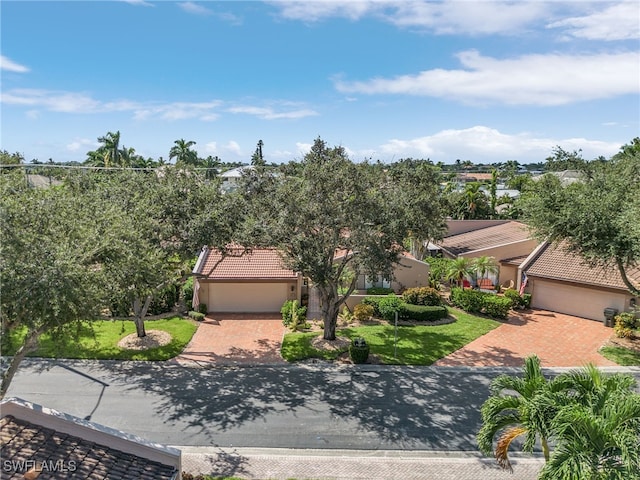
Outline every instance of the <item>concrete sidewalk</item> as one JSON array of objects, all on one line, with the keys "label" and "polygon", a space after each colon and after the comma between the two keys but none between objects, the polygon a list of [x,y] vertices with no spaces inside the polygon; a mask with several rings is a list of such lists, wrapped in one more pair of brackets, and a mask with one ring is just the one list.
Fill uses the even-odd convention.
[{"label": "concrete sidewalk", "polygon": [[196,447],[178,447],[182,452],[182,471],[195,474],[201,473],[215,476],[232,476],[244,479],[273,480],[286,479],[309,480],[431,480],[535,480],[544,462],[542,458],[514,454],[512,458],[514,473],[499,469],[493,459],[481,457],[471,453],[456,452],[400,451],[333,450]]}]

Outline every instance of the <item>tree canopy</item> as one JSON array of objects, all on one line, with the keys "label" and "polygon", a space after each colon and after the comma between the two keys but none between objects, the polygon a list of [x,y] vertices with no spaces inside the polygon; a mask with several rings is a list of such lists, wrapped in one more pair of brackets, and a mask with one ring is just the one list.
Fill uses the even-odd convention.
[{"label": "tree canopy", "polygon": [[[423,239],[441,234],[444,227],[436,197],[428,199],[428,193],[435,190],[435,176],[425,166],[415,170],[402,165],[381,174],[368,163],[355,164],[351,161],[342,147],[329,147],[319,137],[297,168],[279,176],[257,170],[246,178],[241,195],[249,199],[248,220],[243,243],[248,246],[260,244],[278,248],[283,254],[283,260],[291,268],[309,277],[320,294],[324,324],[324,338],[334,340],[338,312],[345,299],[354,291],[358,274],[377,275],[391,279],[393,267],[399,260],[404,240],[412,234]],[[340,280],[348,277],[352,279],[344,294],[339,293]],[[427,190],[423,196],[420,191],[420,185]],[[350,270],[356,275],[346,275]]]},{"label": "tree canopy", "polygon": [[525,219],[540,239],[563,245],[569,251],[582,257],[592,265],[617,268],[626,286],[633,295],[640,296],[640,285],[635,284],[627,275],[627,270],[640,264],[640,236],[638,226],[638,214],[640,210],[640,149],[632,147],[639,143],[635,138],[631,145],[623,146],[620,152],[609,161],[592,163],[584,171],[583,180],[566,185],[556,176],[548,174],[532,184],[517,204],[523,210]]}]

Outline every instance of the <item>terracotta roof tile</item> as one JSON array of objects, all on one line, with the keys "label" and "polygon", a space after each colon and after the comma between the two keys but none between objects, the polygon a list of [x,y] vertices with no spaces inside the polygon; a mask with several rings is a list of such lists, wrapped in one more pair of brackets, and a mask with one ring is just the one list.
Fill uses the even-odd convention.
[{"label": "terracotta roof tile", "polygon": [[[33,465],[29,462],[44,462],[48,465],[55,466],[58,470],[43,468],[38,480],[61,478],[70,478],[84,480],[93,480],[108,478],[112,480],[135,478],[147,478],[142,475],[143,470],[149,478],[157,480],[172,480],[177,473],[175,467],[166,465],[90,442],[83,439],[24,421],[9,415],[0,419],[0,458],[16,462],[27,462],[28,468]],[[26,472],[19,469],[12,471],[3,471],[2,479],[15,479],[23,480]],[[65,466],[68,471],[60,471]],[[141,475],[137,475],[133,471],[139,471]]]},{"label": "terracotta roof tile", "polygon": [[[617,269],[613,268],[591,267],[582,259],[568,252],[561,246],[554,246],[550,244],[543,247],[538,255],[526,269],[525,271],[528,276],[545,278],[591,285],[627,290]],[[630,279],[640,285],[640,266],[627,270],[627,274]]]},{"label": "terracotta roof tile", "polygon": [[509,258],[501,259],[500,262],[501,263],[519,266],[527,259],[529,255],[521,255],[519,256],[511,257]]},{"label": "terracotta roof tile", "polygon": [[241,248],[234,248],[229,250],[224,258],[219,250],[209,250],[205,253],[206,257],[198,270],[193,273],[204,275],[207,279],[218,280],[259,280],[292,279],[297,278],[297,273],[285,267],[277,249],[254,249],[246,252]]},{"label": "terracotta roof tile", "polygon": [[474,251],[530,239],[531,237],[527,226],[519,222],[511,221],[505,223],[477,229],[472,231],[449,236],[445,237],[438,245],[455,256]]}]

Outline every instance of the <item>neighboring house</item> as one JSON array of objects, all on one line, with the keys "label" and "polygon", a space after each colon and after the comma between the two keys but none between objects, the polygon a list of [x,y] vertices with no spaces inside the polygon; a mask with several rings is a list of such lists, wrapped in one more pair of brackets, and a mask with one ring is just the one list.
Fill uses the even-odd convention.
[{"label": "neighboring house", "polygon": [[39,188],[62,185],[61,181],[56,179],[49,176],[45,176],[37,174],[28,174],[26,175],[29,186],[36,188]]},{"label": "neighboring house", "polygon": [[491,279],[501,284],[517,283],[518,275],[517,268],[520,262],[525,258],[538,246],[538,242],[533,239],[527,226],[520,222],[507,220],[448,220],[448,233],[437,245],[444,257],[449,258],[455,258],[459,257],[474,258],[483,256],[494,257],[500,265],[499,277]]},{"label": "neighboring house", "polygon": [[219,175],[222,181],[221,188],[222,192],[230,192],[238,188],[238,186],[243,175],[254,168],[253,166],[242,166],[226,171]]},{"label": "neighboring house", "polygon": [[[401,252],[400,261],[394,266],[393,273],[391,278],[384,278],[381,274],[373,277],[362,274],[356,280],[356,290],[361,291],[365,291],[369,288],[373,287],[392,288],[397,294],[408,288],[427,286],[429,285],[429,276],[430,268],[428,264],[415,258],[414,256],[407,252]],[[335,257],[334,261],[340,260],[344,256],[339,254]]]},{"label": "neighboring house", "polygon": [[285,267],[278,251],[272,248],[246,250],[241,247],[230,248],[224,258],[220,251],[204,247],[193,270],[196,280],[194,287],[194,303],[205,303],[209,312],[279,312],[284,302],[288,300],[301,300],[303,281],[301,274]]},{"label": "neighboring house", "polygon": [[[562,246],[554,246],[545,241],[519,265],[519,289],[523,272],[527,279],[525,291],[532,294],[532,307],[600,321],[604,320],[604,308],[613,308],[620,312],[630,310],[636,301],[624,284],[616,268],[605,269],[598,267],[592,267],[585,263],[583,259],[565,251]],[[628,270],[627,275],[635,285],[640,285],[640,266]]]},{"label": "neighboring house", "polygon": [[113,479],[181,480],[181,454],[180,450],[149,442],[140,438],[16,398],[9,398],[1,402],[0,436],[3,479],[32,480],[38,478],[71,478],[80,480]]}]

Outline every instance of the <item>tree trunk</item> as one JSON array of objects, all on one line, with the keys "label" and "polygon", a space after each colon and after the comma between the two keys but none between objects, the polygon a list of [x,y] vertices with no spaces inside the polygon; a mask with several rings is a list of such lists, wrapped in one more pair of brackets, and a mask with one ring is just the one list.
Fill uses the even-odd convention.
[{"label": "tree trunk", "polygon": [[144,303],[138,298],[135,299],[133,304],[134,316],[135,316],[134,321],[136,327],[136,331],[138,338],[142,338],[146,336],[146,333],[144,323],[144,319],[146,315],[152,299],[152,295],[148,295],[145,300]]},{"label": "tree trunk", "polygon": [[4,398],[4,397],[7,392],[11,382],[21,362],[27,354],[36,350],[38,345],[38,338],[42,332],[38,330],[28,333],[21,347],[17,350],[8,367],[3,374],[0,389],[0,399]]},{"label": "tree trunk", "polygon": [[322,295],[322,314],[324,322],[324,333],[323,338],[326,340],[336,340],[336,329],[340,303],[333,299],[325,298],[325,295]]}]

